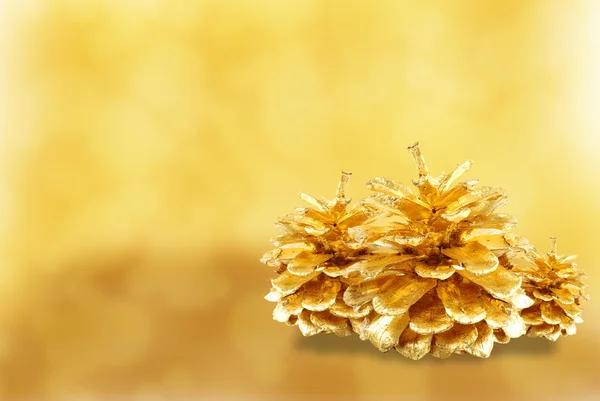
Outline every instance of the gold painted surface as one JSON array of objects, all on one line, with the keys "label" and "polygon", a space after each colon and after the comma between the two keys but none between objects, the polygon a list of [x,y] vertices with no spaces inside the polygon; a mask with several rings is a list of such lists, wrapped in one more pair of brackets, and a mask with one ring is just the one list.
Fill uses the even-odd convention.
[{"label": "gold painted surface", "polygon": [[[275,226],[283,233],[270,240],[275,248],[266,252],[261,261],[274,269],[277,276],[271,280],[271,288],[265,299],[276,304],[273,313],[274,320],[299,328],[304,337],[332,333],[339,336],[359,335],[361,340],[368,340],[383,353],[395,348],[402,355],[417,360],[428,354],[440,358],[466,353],[485,358],[490,356],[494,343],[504,344],[523,335],[556,341],[560,336],[576,334],[576,323],[582,323],[581,304],[588,300],[585,272],[573,261],[577,256],[557,254],[556,237],[551,237],[551,250],[543,256],[526,238],[508,231],[517,224],[513,217],[496,211],[509,201],[501,187],[478,186],[477,179],[454,183],[470,168],[471,162],[462,163],[454,171],[435,177],[430,174],[419,146],[415,143],[409,147],[419,172],[419,178],[412,180],[417,192],[391,179],[377,177],[366,184],[376,192],[349,208],[345,192],[350,174],[343,171],[335,200],[320,200],[306,194],[300,194],[313,208],[296,208],[295,212],[278,218]],[[402,336],[404,330],[410,330],[410,335]],[[413,332],[420,335],[409,341]]]},{"label": "gold painted surface", "polygon": [[[110,395],[181,395],[217,399],[423,399],[596,399],[600,391],[597,362],[600,358],[597,257],[600,129],[597,113],[600,97],[600,6],[594,1],[554,2],[532,1],[377,2],[295,1],[39,1],[0,2],[1,55],[0,238],[0,397],[88,395],[90,399],[108,399]],[[585,304],[577,334],[552,343],[541,338],[519,338],[497,348],[488,360],[459,355],[442,361],[429,357],[414,363],[391,351],[385,354],[357,338],[326,335],[303,338],[298,330],[271,320],[272,305],[263,299],[272,271],[258,262],[268,245],[274,219],[298,206],[298,191],[331,198],[340,169],[354,172],[345,194],[357,200],[370,193],[364,184],[374,176],[413,177],[414,167],[405,154],[406,145],[418,140],[426,153],[429,169],[438,172],[461,160],[473,159],[474,167],[465,175],[504,188],[512,201],[502,209],[520,221],[515,230],[536,244],[545,244],[549,235],[558,236],[561,252],[578,254],[577,263],[587,271],[591,300]]]}]

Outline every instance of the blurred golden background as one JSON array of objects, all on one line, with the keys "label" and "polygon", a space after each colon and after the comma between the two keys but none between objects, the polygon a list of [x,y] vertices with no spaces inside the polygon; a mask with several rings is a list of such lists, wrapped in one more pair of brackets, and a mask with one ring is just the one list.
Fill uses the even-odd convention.
[{"label": "blurred golden background", "polygon": [[[310,1],[21,0],[0,2],[1,55],[0,88],[0,400],[27,396],[107,400],[109,395],[255,400],[321,399],[500,400],[594,400],[599,398],[600,312],[598,308],[600,217],[595,196],[600,196],[600,2],[594,1]],[[368,193],[363,183],[377,175],[408,183],[417,175],[406,146],[418,140],[431,170],[437,174],[471,158],[475,163],[468,176],[506,189],[512,201],[504,210],[520,220],[516,231],[547,251],[550,236],[558,236],[560,252],[580,254],[579,264],[588,270],[590,293],[578,334],[553,344],[541,339],[521,339],[497,347],[488,361],[462,355],[445,360],[406,361],[395,352],[384,354],[356,338],[302,337],[297,329],[271,321],[272,304],[264,301],[272,271],[257,261],[268,248],[275,218],[302,204],[297,192],[333,197],[341,169],[354,172],[348,192],[356,201]]]}]

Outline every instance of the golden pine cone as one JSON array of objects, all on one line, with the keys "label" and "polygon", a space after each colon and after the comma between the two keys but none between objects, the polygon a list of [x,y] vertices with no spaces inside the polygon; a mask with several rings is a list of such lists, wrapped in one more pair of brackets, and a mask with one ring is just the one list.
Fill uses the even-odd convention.
[{"label": "golden pine cone", "polygon": [[521,315],[528,328],[527,335],[531,337],[544,337],[554,342],[562,335],[572,335],[576,333],[576,323],[584,322],[581,317],[581,302],[589,299],[584,282],[585,272],[573,262],[575,255],[563,256],[556,254],[556,238],[552,238],[552,250],[544,255],[535,250],[528,252],[525,259],[519,258],[513,270],[524,277],[523,287],[528,295],[536,301],[533,305],[521,311]]},{"label": "golden pine cone", "polygon": [[352,324],[356,324],[355,320],[367,316],[371,310],[370,306],[351,308],[343,302],[342,296],[351,281],[347,281],[345,277],[347,266],[352,264],[356,259],[369,253],[368,246],[357,243],[349,234],[348,230],[358,225],[366,223],[376,215],[370,206],[358,205],[352,208],[348,207],[350,201],[345,198],[344,190],[351,173],[343,172],[336,198],[332,200],[319,200],[307,194],[299,195],[313,207],[296,209],[294,213],[279,218],[275,226],[284,232],[270,241],[276,248],[264,254],[261,262],[277,269],[278,276],[272,280],[272,290],[264,299],[277,303],[273,313],[274,320],[298,326],[303,335],[310,336],[323,332],[344,336],[352,334]]},{"label": "golden pine cone", "polygon": [[508,200],[501,188],[478,186],[477,179],[453,184],[472,164],[468,160],[453,171],[435,178],[430,175],[417,144],[409,147],[419,170],[419,178],[413,181],[418,191],[384,178],[374,178],[366,185],[376,193],[350,209],[344,192],[350,173],[343,173],[336,198],[328,201],[300,194],[313,207],[296,209],[294,213],[281,217],[276,224],[284,233],[270,240],[276,248],[266,253],[260,261],[276,269],[278,276],[272,280],[272,289],[265,299],[277,303],[273,313],[274,320],[298,326],[303,335],[308,336],[323,332],[344,336],[357,332],[362,340],[369,340],[381,351],[385,352],[393,348],[406,357],[417,360],[428,354],[440,358],[467,353],[484,358],[489,356],[495,343],[505,343],[524,334],[534,337],[541,336],[554,340],[560,336],[575,334],[575,323],[581,322],[580,302],[587,298],[582,271],[572,262],[573,256],[557,256],[555,246],[548,255],[540,255],[525,238],[508,232],[517,222],[511,217],[494,211]]},{"label": "golden pine cone", "polygon": [[510,216],[495,213],[495,209],[505,203],[507,197],[499,187],[477,187],[475,180],[453,184],[471,165],[470,161],[458,166],[452,173],[435,178],[430,175],[416,143],[410,148],[419,170],[419,179],[412,181],[418,189],[416,195],[406,186],[384,178],[376,178],[368,183],[368,187],[376,192],[363,202],[380,211],[388,221],[382,226],[368,225],[354,229],[353,234],[359,242],[369,247],[371,253],[349,269],[358,271],[364,280],[348,287],[343,298],[347,304],[356,308],[372,307],[373,311],[362,322],[360,334],[362,339],[368,339],[381,351],[385,352],[394,347],[405,357],[418,360],[429,353],[441,359],[455,353],[468,353],[481,357],[489,357],[495,341],[504,343],[525,333],[526,328],[518,312],[534,303],[521,288],[521,277],[509,270],[509,258],[529,247],[527,241],[506,231],[517,223]]}]

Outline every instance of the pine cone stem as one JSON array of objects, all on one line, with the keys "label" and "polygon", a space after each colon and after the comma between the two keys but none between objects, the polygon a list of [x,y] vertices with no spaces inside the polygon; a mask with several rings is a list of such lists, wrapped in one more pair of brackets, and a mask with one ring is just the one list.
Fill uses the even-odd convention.
[{"label": "pine cone stem", "polygon": [[421,153],[418,141],[412,145],[407,148],[411,153],[413,157],[418,170],[421,177],[429,175],[429,172],[426,165],[424,158]]},{"label": "pine cone stem", "polygon": [[345,200],[345,190],[348,182],[352,174],[351,172],[342,171],[340,182],[339,182],[337,191],[336,198],[340,200]]},{"label": "pine cone stem", "polygon": [[550,237],[551,244],[550,253],[556,255],[557,253],[557,237]]}]

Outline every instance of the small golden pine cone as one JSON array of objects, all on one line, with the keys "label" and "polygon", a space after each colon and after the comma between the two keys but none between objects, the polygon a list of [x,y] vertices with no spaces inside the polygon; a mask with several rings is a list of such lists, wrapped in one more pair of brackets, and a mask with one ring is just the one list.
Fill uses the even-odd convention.
[{"label": "small golden pine cone", "polygon": [[470,167],[470,161],[459,166],[451,173],[435,179],[430,175],[416,143],[409,148],[416,162],[420,177],[413,182],[418,189],[416,195],[406,186],[384,178],[376,178],[368,183],[368,187],[377,193],[363,201],[383,213],[387,223],[379,226],[365,225],[353,229],[352,233],[357,241],[369,247],[372,253],[350,266],[345,270],[359,273],[365,280],[349,286],[342,297],[347,304],[356,308],[373,308],[358,327],[361,340],[369,339],[382,353],[394,348],[406,357],[418,360],[429,353],[442,359],[454,353],[468,353],[481,357],[489,357],[495,342],[504,343],[525,333],[526,328],[518,311],[532,305],[533,301],[521,288],[521,277],[509,270],[508,260],[529,247],[527,240],[506,232],[517,223],[510,216],[494,213],[495,209],[506,202],[506,197],[501,189],[493,187],[477,187],[475,180],[452,185],[454,181]]},{"label": "small golden pine cone", "polygon": [[584,271],[573,262],[575,255],[561,256],[556,253],[556,238],[552,238],[552,248],[550,252],[544,255],[535,250],[527,253],[526,258],[517,258],[513,271],[523,277],[523,287],[528,295],[536,301],[533,305],[521,311],[521,315],[528,329],[526,334],[531,337],[544,337],[554,342],[562,335],[572,335],[576,333],[576,323],[584,322],[581,317],[581,302],[589,298],[584,281],[585,275]]},{"label": "small golden pine cone", "polygon": [[345,304],[342,297],[348,285],[353,283],[350,274],[345,274],[345,268],[359,257],[367,255],[369,251],[366,245],[359,244],[349,235],[348,230],[358,225],[364,224],[377,215],[372,208],[365,205],[348,206],[350,201],[345,198],[344,190],[351,173],[343,172],[336,198],[332,200],[319,200],[309,195],[299,195],[313,207],[296,209],[294,213],[279,218],[276,226],[284,232],[270,241],[276,248],[264,254],[261,262],[275,268],[278,276],[272,280],[272,290],[264,297],[269,301],[277,303],[272,315],[276,321],[298,326],[303,335],[311,336],[322,332],[345,336],[353,333],[352,325],[370,313],[371,307],[367,305],[354,308]]}]

